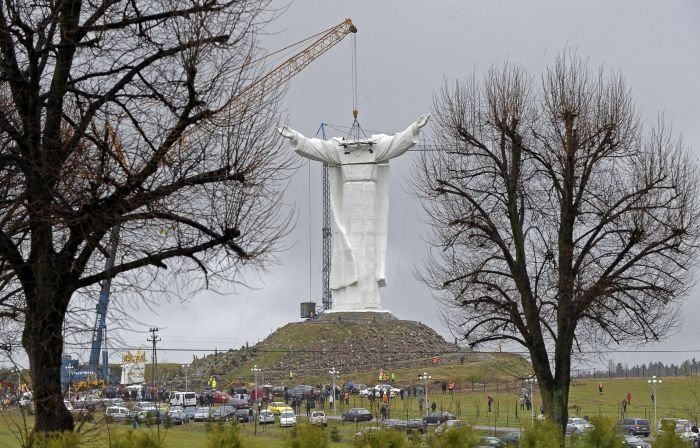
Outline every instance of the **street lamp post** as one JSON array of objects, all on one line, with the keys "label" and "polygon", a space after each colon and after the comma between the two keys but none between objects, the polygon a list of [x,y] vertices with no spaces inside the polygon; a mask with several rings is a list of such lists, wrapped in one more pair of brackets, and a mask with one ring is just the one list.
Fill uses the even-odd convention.
[{"label": "street lamp post", "polygon": [[[255,401],[253,405],[255,410],[257,403],[257,410],[259,411],[260,406],[258,403],[259,403],[259,399],[257,387],[257,375],[259,371],[260,373],[262,369],[258,368],[255,364],[253,368],[251,368],[251,372],[253,372],[254,376],[255,390],[254,388]],[[255,429],[254,434],[257,435],[257,417],[256,419],[254,415],[254,427]]]},{"label": "street lamp post", "polygon": [[658,379],[655,375],[647,382],[651,385],[652,391],[652,396],[654,408],[654,431],[656,432],[658,430],[657,423],[658,425],[657,418],[657,385],[661,384],[662,380]]},{"label": "street lamp post", "polygon": [[332,379],[332,397],[333,401],[332,402],[334,414],[335,415],[337,414],[336,391],[336,379],[339,373],[335,368],[334,366],[328,373],[331,375]]},{"label": "street lamp post", "polygon": [[425,387],[424,394],[425,403],[426,415],[427,416],[429,415],[429,411],[428,390],[428,384],[432,377],[425,372],[423,372],[423,374],[419,376],[419,379],[423,382]]},{"label": "street lamp post", "polygon": [[530,396],[529,396],[531,411],[531,424],[534,428],[534,407],[535,409],[534,401],[533,388],[536,383],[537,385],[537,380],[534,376],[526,379],[525,381],[528,383],[529,387]]},{"label": "street lamp post", "polygon": [[74,368],[75,367],[71,364],[67,364],[65,368],[66,368],[68,379],[68,400],[70,403],[71,399],[71,392],[72,372]]},{"label": "street lamp post", "polygon": [[185,376],[186,388],[185,392],[188,392],[188,371],[189,365],[185,364],[181,365],[185,372]]}]

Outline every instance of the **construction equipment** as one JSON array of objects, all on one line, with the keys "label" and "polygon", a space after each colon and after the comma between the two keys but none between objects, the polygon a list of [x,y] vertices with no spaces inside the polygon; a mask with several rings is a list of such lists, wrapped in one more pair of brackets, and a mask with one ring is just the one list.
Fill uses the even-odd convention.
[{"label": "construction equipment", "polygon": [[[109,377],[109,362],[107,350],[102,350],[103,342],[106,338],[106,318],[109,301],[111,286],[111,276],[102,282],[100,293],[96,310],[96,320],[93,332],[90,356],[87,369],[98,373],[98,367],[100,359],[100,352],[102,351],[102,371],[96,375],[106,381]],[[109,271],[114,267],[119,241],[120,225],[116,225],[111,228],[109,245],[104,270]],[[127,160],[121,144],[116,133],[109,123],[105,123],[105,129],[112,142],[112,145],[116,153],[118,162],[123,170],[128,173],[129,169]]]},{"label": "construction equipment", "polygon": [[[102,283],[96,311],[96,320],[93,332],[90,356],[87,369],[98,373],[98,366],[100,359],[100,352],[102,352],[102,370],[97,376],[106,380],[109,376],[108,368],[109,363],[107,350],[102,350],[103,343],[106,338],[106,318],[109,301],[111,285],[111,278],[107,278]],[[105,261],[105,271],[112,269],[114,266],[119,241],[120,225],[114,225],[110,232],[110,242],[108,256]]]},{"label": "construction equipment", "polygon": [[[96,388],[103,385],[110,380],[108,351],[103,349],[103,344],[106,339],[106,320],[111,288],[111,276],[102,282],[96,310],[96,317],[92,337],[90,356],[86,367],[75,371],[69,378],[68,373],[60,375],[69,382],[74,382],[76,390]],[[109,123],[105,123],[105,136],[109,138],[116,154],[118,163],[123,170],[128,174],[128,163],[121,144],[115,131]],[[104,270],[109,271],[114,267],[119,241],[120,225],[114,225],[110,231],[109,247],[107,249]],[[62,370],[70,363],[71,359],[64,359]],[[102,357],[102,370],[99,369],[100,353]]]},{"label": "construction equipment", "polygon": [[232,104],[241,108],[253,103],[255,99],[263,98],[277,89],[319,57],[342,40],[348,34],[357,32],[357,28],[353,24],[351,19],[347,18],[339,24],[316,35],[320,37],[301,51],[292,56],[265,75],[254,82],[231,100]]}]

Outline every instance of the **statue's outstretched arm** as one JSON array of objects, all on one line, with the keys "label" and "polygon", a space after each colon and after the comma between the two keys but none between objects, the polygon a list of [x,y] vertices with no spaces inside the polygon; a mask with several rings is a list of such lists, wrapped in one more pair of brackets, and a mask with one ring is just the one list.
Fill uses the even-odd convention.
[{"label": "statue's outstretched arm", "polygon": [[303,157],[326,163],[336,164],[340,164],[339,156],[334,143],[328,140],[323,140],[316,138],[308,138],[285,125],[276,129],[284,138],[288,139],[295,152]]},{"label": "statue's outstretched arm", "polygon": [[285,138],[289,139],[291,144],[296,147],[299,138],[304,136],[285,125],[280,128],[277,128],[277,131]]},{"label": "statue's outstretched arm", "polygon": [[417,129],[420,129],[426,125],[430,117],[430,114],[422,114],[414,123]]}]

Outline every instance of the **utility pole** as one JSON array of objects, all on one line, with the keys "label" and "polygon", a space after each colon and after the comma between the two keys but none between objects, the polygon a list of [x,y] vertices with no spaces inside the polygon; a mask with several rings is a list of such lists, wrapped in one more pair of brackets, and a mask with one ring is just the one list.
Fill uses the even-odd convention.
[{"label": "utility pole", "polygon": [[[153,366],[152,375],[152,389],[155,393],[154,401],[156,405],[156,410],[160,409],[159,408],[158,403],[158,389],[156,384],[157,374],[157,343],[161,341],[161,338],[157,336],[158,328],[156,327],[151,329],[150,327],[151,337],[146,340],[152,343],[152,362]],[[155,420],[158,421],[158,419]]]}]

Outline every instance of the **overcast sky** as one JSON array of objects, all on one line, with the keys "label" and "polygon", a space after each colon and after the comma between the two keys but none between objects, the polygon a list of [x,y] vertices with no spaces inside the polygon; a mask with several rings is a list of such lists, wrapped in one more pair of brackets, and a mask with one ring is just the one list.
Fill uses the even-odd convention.
[{"label": "overcast sky", "polygon": [[[524,66],[535,76],[564,48],[574,49],[595,68],[602,64],[623,74],[648,125],[662,112],[697,155],[700,150],[700,59],[697,52],[700,41],[700,4],[697,0],[505,1],[452,1],[300,0],[290,4],[288,10],[270,24],[264,45],[271,52],[351,18],[357,26],[358,88],[359,121],[366,130],[392,133],[402,130],[422,114],[431,111],[433,94],[447,80],[483,74],[491,67],[507,61]],[[193,350],[223,350],[257,342],[288,322],[300,321],[299,303],[310,299],[320,302],[320,244],[321,240],[320,167],[315,161],[310,168],[306,162],[292,179],[284,198],[295,206],[299,222],[285,244],[293,246],[263,275],[246,279],[256,289],[227,291],[220,295],[204,292],[184,304],[173,300],[152,310],[143,307],[136,311],[144,326],[122,336],[127,345],[147,347],[148,326],[160,327],[160,362],[190,362]],[[451,341],[431,292],[414,278],[413,270],[422,260],[427,250],[422,240],[429,228],[422,222],[419,202],[408,193],[414,152],[391,161],[390,224],[387,263],[388,287],[381,290],[384,307],[400,318],[425,322]],[[308,136],[314,136],[321,122],[344,126],[352,124],[351,39],[347,38],[292,79],[282,105],[290,126]],[[611,354],[612,359],[635,362],[680,360],[700,355],[695,342],[700,336],[700,301],[697,288],[685,304],[685,321],[679,333],[661,346],[644,349],[689,350],[676,353]],[[120,358],[113,350],[112,362]]]}]

